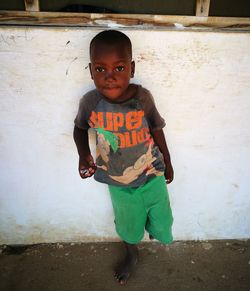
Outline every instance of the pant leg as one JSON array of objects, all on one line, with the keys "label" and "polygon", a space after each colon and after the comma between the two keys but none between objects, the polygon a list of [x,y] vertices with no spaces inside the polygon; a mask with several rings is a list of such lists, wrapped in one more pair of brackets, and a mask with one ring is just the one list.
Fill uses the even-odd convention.
[{"label": "pant leg", "polygon": [[173,241],[172,230],[173,218],[166,184],[164,176],[160,176],[152,179],[149,183],[150,183],[149,188],[144,195],[144,199],[148,210],[147,216],[147,220],[145,228],[153,237],[163,243],[169,244]]},{"label": "pant leg", "polygon": [[109,185],[109,188],[115,217],[115,221],[116,231],[119,236],[122,240],[132,244],[136,244],[140,242],[144,236],[144,228],[146,223],[147,215],[142,197],[139,192],[138,188],[126,188],[114,186]]}]

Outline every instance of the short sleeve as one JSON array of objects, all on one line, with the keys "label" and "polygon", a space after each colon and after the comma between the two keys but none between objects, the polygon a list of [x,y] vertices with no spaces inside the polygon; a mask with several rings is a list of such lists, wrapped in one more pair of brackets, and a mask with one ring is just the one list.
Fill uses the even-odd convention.
[{"label": "short sleeve", "polygon": [[90,127],[88,123],[88,121],[92,111],[96,106],[101,97],[97,94],[96,90],[93,90],[87,93],[80,99],[78,112],[74,121],[75,125],[76,126],[81,129],[87,129]]},{"label": "short sleeve", "polygon": [[138,95],[139,101],[140,101],[145,113],[145,116],[148,122],[150,130],[153,131],[159,130],[163,128],[166,124],[164,119],[162,117],[158,111],[155,104],[154,99],[151,93],[146,89],[140,86],[139,90],[138,91]]}]

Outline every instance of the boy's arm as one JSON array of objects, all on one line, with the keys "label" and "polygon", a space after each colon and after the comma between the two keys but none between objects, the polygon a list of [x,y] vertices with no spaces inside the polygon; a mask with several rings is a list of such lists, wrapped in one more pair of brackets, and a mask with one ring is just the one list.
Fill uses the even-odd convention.
[{"label": "boy's arm", "polygon": [[162,129],[158,130],[156,130],[151,132],[152,135],[155,142],[163,155],[166,168],[165,171],[165,176],[167,183],[171,183],[172,182],[174,177],[174,173],[169,152],[165,138],[164,133]]},{"label": "boy's arm", "polygon": [[90,177],[95,173],[96,167],[92,156],[90,152],[89,144],[88,131],[87,129],[81,129],[75,126],[74,128],[73,137],[74,135],[74,140],[76,144],[79,156],[79,173],[82,178],[85,178]]}]

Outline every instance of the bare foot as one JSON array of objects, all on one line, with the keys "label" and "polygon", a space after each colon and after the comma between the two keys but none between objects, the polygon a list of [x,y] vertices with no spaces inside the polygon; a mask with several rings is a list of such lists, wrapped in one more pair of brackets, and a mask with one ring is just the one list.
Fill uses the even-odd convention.
[{"label": "bare foot", "polygon": [[126,249],[126,256],[124,260],[118,264],[119,265],[115,268],[115,272],[114,275],[117,280],[121,285],[125,285],[134,268],[137,263],[138,259],[138,250],[136,245],[125,243],[127,242],[124,242]]}]

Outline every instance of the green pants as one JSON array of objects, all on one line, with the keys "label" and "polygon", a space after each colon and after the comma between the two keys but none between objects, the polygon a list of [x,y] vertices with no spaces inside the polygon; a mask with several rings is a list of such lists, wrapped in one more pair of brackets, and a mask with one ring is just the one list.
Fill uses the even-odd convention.
[{"label": "green pants", "polygon": [[128,188],[110,185],[109,186],[115,217],[115,224],[117,233],[123,241],[133,244],[136,244],[142,240],[144,236],[144,229],[156,239],[163,243],[169,244],[173,241],[172,232],[171,228],[172,228],[173,219],[168,193],[164,176],[163,176],[153,178],[143,185],[136,188]]}]

